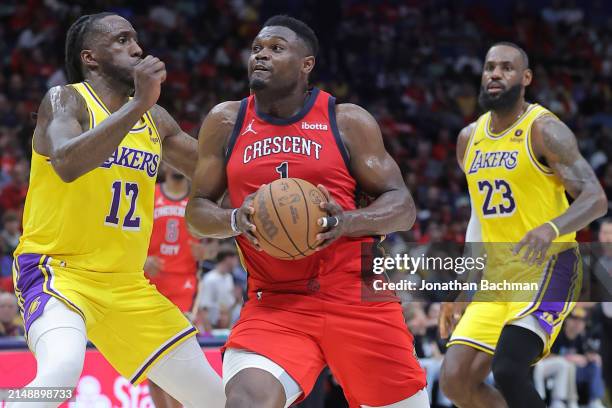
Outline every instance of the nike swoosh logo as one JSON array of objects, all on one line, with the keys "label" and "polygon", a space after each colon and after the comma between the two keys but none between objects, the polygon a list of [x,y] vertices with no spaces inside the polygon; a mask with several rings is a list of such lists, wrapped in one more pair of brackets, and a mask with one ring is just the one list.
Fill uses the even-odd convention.
[{"label": "nike swoosh logo", "polygon": [[476,141],[475,140],[474,145],[476,145],[480,143],[480,142],[484,140],[485,139],[480,139]]}]

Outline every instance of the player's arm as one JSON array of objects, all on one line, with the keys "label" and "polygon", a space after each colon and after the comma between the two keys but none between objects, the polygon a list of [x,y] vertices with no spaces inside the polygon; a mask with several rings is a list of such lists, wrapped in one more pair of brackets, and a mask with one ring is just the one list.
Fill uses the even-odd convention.
[{"label": "player's arm", "polygon": [[532,128],[532,146],[537,157],[544,158],[548,166],[552,168],[555,174],[562,182],[567,192],[575,199],[564,213],[550,221],[553,225],[546,223],[528,232],[515,248],[516,254],[523,246],[527,247],[524,257],[532,261],[542,260],[550,244],[558,235],[562,235],[577,231],[587,226],[594,220],[606,214],[608,207],[607,198],[598,180],[589,164],[579,152],[576,139],[573,133],[565,124],[555,117],[548,115],[536,120]]},{"label": "player's arm", "polygon": [[[439,317],[439,330],[441,338],[448,338],[453,331],[458,321],[468,304],[473,294],[467,291],[455,291],[449,293],[446,301],[441,304],[441,309]],[[482,242],[482,229],[474,206],[470,199],[471,211],[470,219],[466,230],[464,256],[474,258],[481,256],[482,246],[478,244]],[[463,172],[465,164],[464,161],[470,138],[476,127],[476,121],[461,130],[458,136],[456,147],[456,156],[458,164]],[[480,281],[480,275],[471,271],[466,278],[466,282]]]},{"label": "player's arm", "polygon": [[161,106],[155,105],[151,110],[155,124],[162,136],[163,159],[166,163],[182,173],[191,180],[195,169],[198,155],[198,145],[197,140],[183,131],[171,115]]},{"label": "player's arm", "polygon": [[396,231],[411,229],[417,215],[413,199],[405,184],[398,165],[385,149],[380,129],[376,121],[365,109],[353,104],[341,104],[336,107],[338,128],[350,154],[350,170],[357,183],[364,192],[376,198],[369,206],[351,211],[343,211],[324,188],[321,188],[330,201],[323,207],[333,216],[339,218],[337,227],[319,235],[323,241],[320,248],[327,246],[340,236],[354,236],[381,235]]},{"label": "player's arm", "polygon": [[200,236],[216,238],[225,238],[238,235],[243,232],[253,243],[257,244],[256,238],[248,231],[253,231],[255,227],[250,221],[250,215],[254,213],[252,202],[253,194],[248,197],[240,208],[236,210],[235,217],[237,231],[232,230],[232,209],[223,208],[217,204],[227,189],[225,152],[229,136],[232,132],[238,113],[240,102],[232,101],[222,103],[214,107],[204,120],[199,133],[198,156],[192,183],[192,195],[186,208],[185,218],[192,232]]},{"label": "player's arm", "polygon": [[98,167],[109,158],[132,127],[158,99],[161,85],[166,75],[163,63],[156,58],[148,56],[135,67],[134,72],[136,91],[133,98],[96,127],[88,129],[88,114],[85,101],[75,89],[69,86],[57,86],[48,91],[39,109],[37,125],[34,135],[34,145],[38,153],[49,157],[53,168],[63,181],[70,182]]}]

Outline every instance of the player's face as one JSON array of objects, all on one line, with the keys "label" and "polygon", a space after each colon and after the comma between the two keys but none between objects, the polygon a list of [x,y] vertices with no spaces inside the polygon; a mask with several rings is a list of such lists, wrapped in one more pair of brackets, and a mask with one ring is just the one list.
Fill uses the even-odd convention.
[{"label": "player's face", "polygon": [[481,82],[481,88],[479,100],[484,109],[491,110],[504,110],[512,108],[524,93],[524,89],[531,81],[531,71],[524,66],[524,62],[519,51],[512,47],[506,46],[496,46],[491,48],[487,54],[483,70]]},{"label": "player's face", "polygon": [[603,243],[610,244],[612,245],[612,223],[607,222],[603,224],[602,224],[600,228],[599,235],[599,241]]},{"label": "player's face", "polygon": [[98,25],[95,40],[96,44],[92,47],[93,55],[101,71],[106,75],[125,84],[130,87],[134,87],[133,74],[134,67],[142,58],[143,52],[137,42],[137,33],[129,22],[122,17],[113,15],[105,17],[97,22]]},{"label": "player's face", "polygon": [[[307,75],[314,65],[314,56],[306,57],[305,47],[299,37],[291,30],[285,27],[275,26],[269,26],[262,29],[253,42],[248,65],[248,75],[250,88],[255,91],[266,89],[292,89],[300,79],[303,74]],[[310,67],[306,66],[306,72],[304,67],[306,59],[311,59],[312,63]]]}]

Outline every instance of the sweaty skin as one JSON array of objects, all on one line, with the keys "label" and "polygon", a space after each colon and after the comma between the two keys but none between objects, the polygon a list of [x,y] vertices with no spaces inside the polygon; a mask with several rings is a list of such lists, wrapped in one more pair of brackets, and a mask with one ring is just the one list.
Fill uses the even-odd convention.
[{"label": "sweaty skin", "polygon": [[[97,23],[109,29],[98,31],[96,39],[100,47],[104,45],[108,48],[103,52],[95,50],[83,51],[82,56],[86,66],[92,68],[85,73],[85,77],[112,113],[106,120],[93,129],[89,129],[89,119],[86,104],[81,95],[70,86],[57,86],[48,91],[39,108],[33,142],[35,151],[49,158],[57,174],[66,182],[70,182],[101,165],[112,154],[135,123],[150,109],[161,136],[165,161],[189,177],[193,174],[197,157],[197,142],[181,130],[175,120],[162,108],[155,103],[159,97],[161,84],[165,79],[166,73],[164,63],[152,56],[142,57],[142,52],[135,39],[135,32],[128,21],[118,16],[107,16]],[[130,90],[108,76],[102,68],[108,59],[115,61],[126,61],[132,68],[135,92],[132,99],[128,98]]]}]

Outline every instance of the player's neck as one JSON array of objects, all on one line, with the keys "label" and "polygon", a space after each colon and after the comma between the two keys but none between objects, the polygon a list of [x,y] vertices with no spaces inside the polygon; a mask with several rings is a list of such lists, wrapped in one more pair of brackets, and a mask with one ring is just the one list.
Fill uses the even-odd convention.
[{"label": "player's neck", "polygon": [[290,93],[283,96],[279,96],[278,93],[270,92],[266,92],[266,90],[256,91],[255,94],[255,98],[257,105],[257,110],[268,115],[280,118],[289,118],[296,114],[301,110],[308,95],[308,90],[300,89],[296,89]]},{"label": "player's neck", "polygon": [[120,109],[129,99],[129,95],[131,94],[131,90],[124,85],[112,80],[108,80],[97,75],[91,75],[86,80],[89,85],[93,88],[95,92],[100,98],[108,110],[112,113]]},{"label": "player's neck", "polygon": [[161,187],[163,192],[169,199],[178,201],[186,197],[189,193],[189,186],[187,180],[174,181],[170,178],[162,184]]},{"label": "player's neck", "polygon": [[496,110],[492,111],[491,116],[491,121],[490,130],[495,133],[500,133],[507,129],[514,124],[519,117],[523,114],[529,105],[528,103],[521,99],[515,106],[508,110],[502,110],[504,111]]}]

